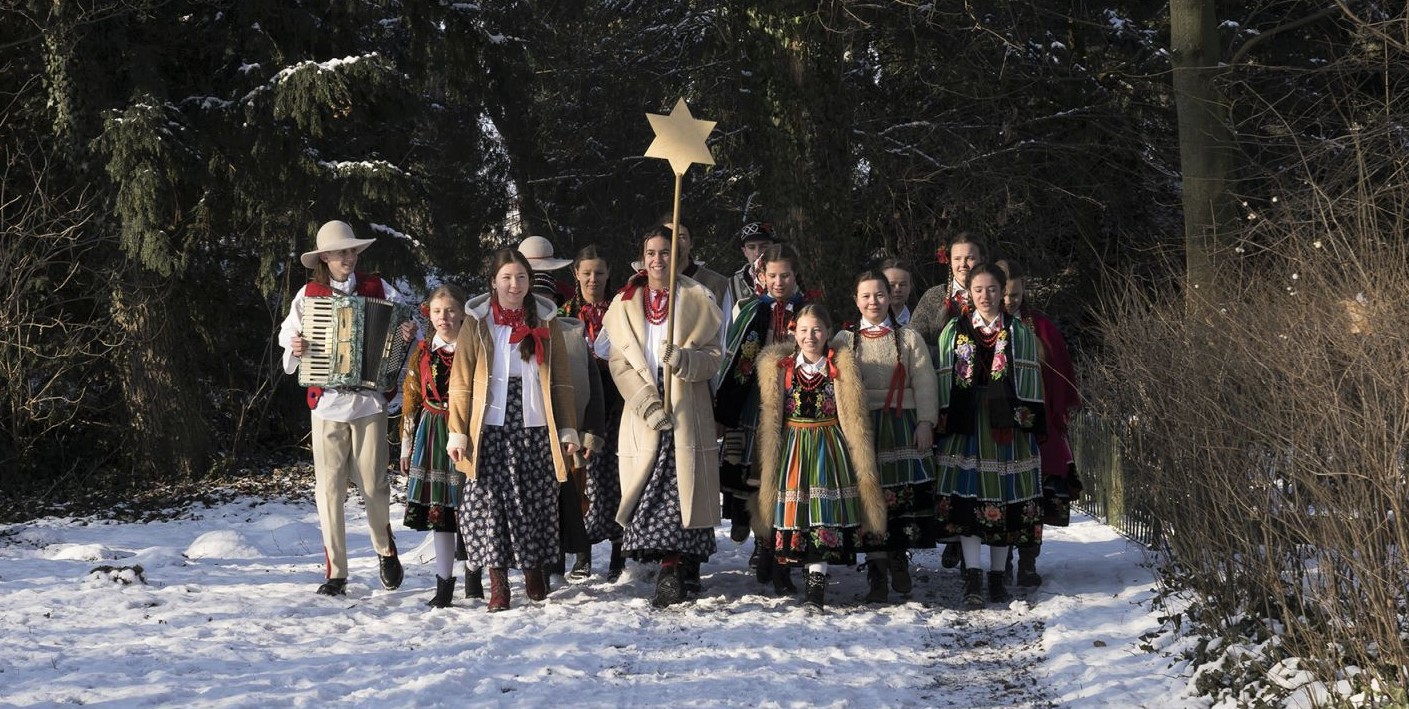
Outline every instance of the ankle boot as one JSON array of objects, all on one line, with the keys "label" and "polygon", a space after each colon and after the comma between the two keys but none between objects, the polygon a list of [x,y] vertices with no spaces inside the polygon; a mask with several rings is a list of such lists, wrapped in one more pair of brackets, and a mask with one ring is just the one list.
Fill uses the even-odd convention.
[{"label": "ankle boot", "polygon": [[657,586],[652,601],[652,605],[657,608],[663,608],[681,602],[684,598],[683,585],[680,578],[678,563],[669,565],[662,563],[657,576]]},{"label": "ankle boot", "polygon": [[891,555],[888,560],[888,569],[891,575],[891,587],[896,593],[907,594],[913,590],[913,582],[909,568],[909,552],[899,552]]},{"label": "ankle boot", "polygon": [[770,543],[761,542],[756,539],[754,549],[755,559],[751,559],[751,565],[755,567],[756,580],[762,584],[767,584],[772,580],[775,569],[774,551]]},{"label": "ankle boot", "polygon": [[803,607],[811,611],[819,612],[823,610],[826,581],[826,574],[821,572],[813,572],[809,571],[806,575]]},{"label": "ankle boot", "polygon": [[510,590],[506,567],[489,568],[490,596],[487,608],[488,612],[496,612],[506,610],[510,607]]},{"label": "ankle boot", "polygon": [[980,609],[986,607],[986,601],[983,595],[983,570],[976,568],[967,568],[962,571],[964,580],[963,603],[966,608],[973,609]]},{"label": "ankle boot", "polygon": [[1005,604],[1013,599],[1005,587],[1006,573],[1002,571],[990,571],[988,574],[988,600],[994,603]]},{"label": "ankle boot", "polygon": [[592,571],[592,555],[590,551],[576,554],[575,563],[566,578],[571,581],[578,582],[590,578]]},{"label": "ankle boot", "polygon": [[453,576],[448,579],[441,578],[437,576],[436,583],[436,591],[434,596],[428,601],[427,605],[434,608],[444,608],[451,607],[456,580]]},{"label": "ankle boot", "polygon": [[869,558],[865,563],[867,570],[868,592],[865,599],[868,603],[885,603],[888,599],[888,580],[887,575],[888,559],[883,558]]},{"label": "ankle boot", "polygon": [[620,540],[616,540],[611,543],[611,553],[607,578],[609,582],[616,582],[620,577],[624,571],[626,564],[626,559],[622,553]]},{"label": "ankle boot", "polygon": [[484,599],[483,576],[483,568],[470,569],[466,568],[465,598],[470,599]]},{"label": "ankle boot", "polygon": [[780,596],[786,596],[796,594],[798,590],[792,578],[792,567],[781,565],[775,563],[772,570],[772,579],[775,595]]},{"label": "ankle boot", "polygon": [[950,542],[945,544],[941,558],[941,564],[943,568],[954,568],[960,566],[963,561],[961,545],[957,542]]},{"label": "ankle boot", "polygon": [[1019,547],[1018,552],[1017,585],[1024,587],[1036,587],[1041,585],[1042,578],[1035,568],[1036,559],[1040,554],[1040,546],[1033,546],[1029,547]]},{"label": "ankle boot", "polygon": [[540,601],[545,600],[549,590],[547,580],[547,576],[542,567],[528,567],[523,570],[525,582],[525,588],[526,594],[531,601]]}]

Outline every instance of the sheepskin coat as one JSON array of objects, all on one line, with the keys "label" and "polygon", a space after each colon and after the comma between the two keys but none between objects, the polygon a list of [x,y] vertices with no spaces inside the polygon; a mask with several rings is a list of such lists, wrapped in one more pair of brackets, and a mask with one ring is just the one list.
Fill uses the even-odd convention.
[{"label": "sheepskin coat", "polygon": [[[875,458],[875,449],[866,393],[854,355],[847,349],[833,348],[838,375],[834,384],[838,417],[860,493],[863,531],[874,534],[883,534],[887,527],[887,510]],[[771,529],[778,495],[779,471],[782,464],[785,384],[780,363],[786,358],[796,357],[796,346],[783,343],[767,347],[759,354],[757,370],[761,404],[761,413],[756,435],[757,447],[762,472],[758,503],[758,511],[767,527]]]},{"label": "sheepskin coat", "polygon": [[[450,444],[466,443],[466,457],[455,467],[471,480],[475,479],[487,406],[494,353],[494,336],[492,332],[489,295],[473,298],[466,306],[467,318],[463,325],[458,339],[448,387],[449,400],[448,427]],[[539,389],[543,392],[546,423],[550,439],[556,443],[578,443],[576,408],[571,360],[566,347],[562,326],[556,321],[556,304],[540,296],[532,296],[540,322],[551,332],[545,361],[538,368]],[[569,468],[561,445],[553,445],[551,451],[557,480],[566,481]]]},{"label": "sheepskin coat", "polygon": [[[688,529],[714,527],[721,519],[721,502],[718,473],[718,449],[709,382],[719,367],[722,355],[719,339],[722,316],[707,288],[683,275],[677,278],[674,343],[682,349],[682,367],[671,376],[676,471],[682,512],[682,526]],[[617,294],[602,321],[611,346],[609,369],[624,402],[618,441],[622,497],[616,520],[624,526],[629,523],[655,464],[660,434],[645,423],[645,414],[660,398],[647,358],[645,301],[649,291],[645,287],[637,288],[630,301]]]}]

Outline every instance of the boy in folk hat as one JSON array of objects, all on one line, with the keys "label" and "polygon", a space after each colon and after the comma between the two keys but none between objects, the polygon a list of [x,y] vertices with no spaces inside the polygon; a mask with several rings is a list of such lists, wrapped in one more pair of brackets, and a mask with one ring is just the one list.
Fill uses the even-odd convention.
[{"label": "boy in folk hat", "polygon": [[755,266],[767,247],[780,241],[775,236],[772,224],[765,221],[757,221],[746,224],[741,230],[739,236],[739,243],[745,262],[743,266],[733,273],[728,283],[728,289],[722,304],[726,327],[730,324],[730,317],[734,305],[763,294],[761,280],[755,272]]},{"label": "boy in folk hat", "polygon": [[[379,558],[380,579],[385,589],[397,589],[404,577],[391,531],[389,517],[388,449],[386,401],[381,392],[359,388],[312,388],[308,389],[315,474],[315,494],[326,559],[325,582],[316,589],[319,594],[333,596],[345,594],[348,571],[344,506],[349,478],[363,495],[372,543]],[[329,221],[317,231],[316,248],[301,255],[300,262],[312,271],[312,278],[295,294],[277,340],[284,349],[283,362],[285,373],[294,374],[308,345],[301,335],[305,298],[339,293],[401,302],[402,297],[390,284],[376,275],[356,272],[358,257],[375,239],[358,239],[345,221]],[[409,321],[401,325],[401,336],[409,342],[415,326]]]}]

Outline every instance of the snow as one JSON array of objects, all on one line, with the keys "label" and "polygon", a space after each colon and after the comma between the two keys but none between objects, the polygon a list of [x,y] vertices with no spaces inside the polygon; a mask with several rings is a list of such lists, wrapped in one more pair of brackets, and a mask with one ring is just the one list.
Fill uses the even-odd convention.
[{"label": "snow", "polygon": [[[425,534],[397,530],[408,574],[401,590],[382,591],[359,502],[354,494],[347,505],[351,577],[346,598],[324,598],[312,592],[323,576],[321,540],[312,501],[264,501],[250,498],[190,509],[160,522],[122,523],[90,518],[48,518],[0,527],[0,666],[6,707],[101,703],[107,706],[198,705],[208,707],[320,706],[531,707],[569,703],[575,706],[1074,707],[1206,707],[1208,702],[1184,696],[1190,677],[1168,657],[1177,640],[1158,635],[1158,651],[1141,650],[1141,637],[1161,627],[1151,603],[1157,590],[1143,550],[1084,516],[1068,528],[1049,528],[1039,563],[1045,585],[1006,607],[967,612],[958,606],[958,572],[939,568],[937,550],[916,554],[916,592],[885,606],[861,605],[864,573],[833,567],[826,614],[800,611],[795,600],[765,596],[746,568],[750,544],[735,545],[721,529],[718,554],[703,567],[705,592],[698,602],[661,611],[649,607],[650,569],[632,564],[616,585],[599,575],[582,584],[556,588],[545,603],[526,602],[519,575],[511,572],[512,610],[490,615],[480,601],[457,597],[453,609],[427,609],[435,578]],[[606,544],[595,549],[599,569],[606,564]]]}]

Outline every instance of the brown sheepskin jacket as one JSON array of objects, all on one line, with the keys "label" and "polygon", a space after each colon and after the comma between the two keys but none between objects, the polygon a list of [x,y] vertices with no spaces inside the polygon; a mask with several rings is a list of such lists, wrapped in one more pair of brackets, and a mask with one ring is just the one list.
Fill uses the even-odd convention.
[{"label": "brown sheepskin jacket", "polygon": [[[884,533],[887,525],[887,509],[876,464],[873,435],[866,394],[854,355],[847,349],[834,349],[838,375],[835,385],[837,411],[852,468],[856,475],[860,495],[863,531],[874,534]],[[762,472],[758,499],[759,511],[767,527],[772,527],[779,488],[784,425],[784,382],[779,362],[788,357],[796,357],[795,345],[783,343],[767,347],[758,356],[757,367],[761,412],[756,435],[756,444]]]}]

